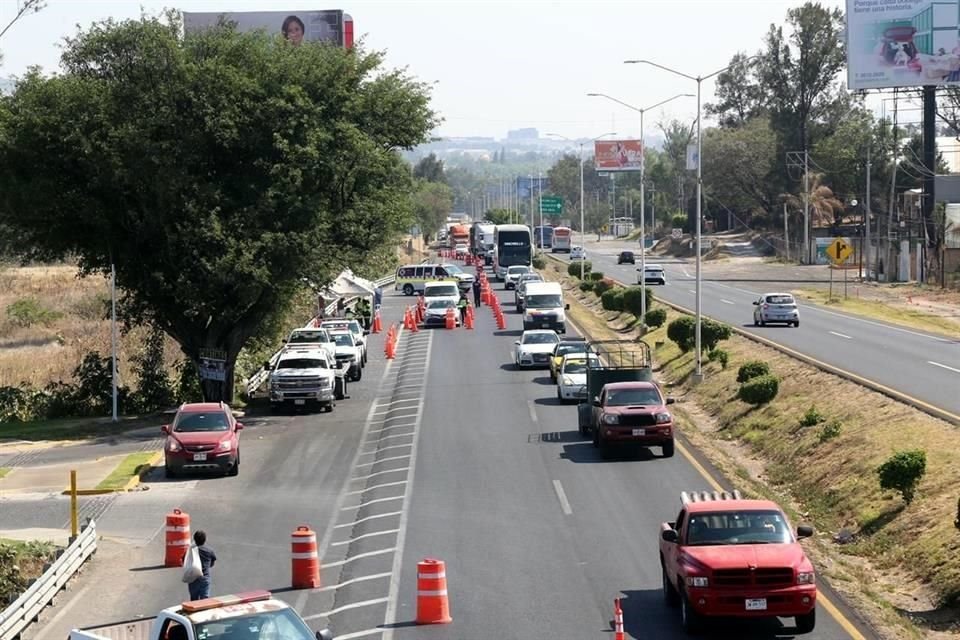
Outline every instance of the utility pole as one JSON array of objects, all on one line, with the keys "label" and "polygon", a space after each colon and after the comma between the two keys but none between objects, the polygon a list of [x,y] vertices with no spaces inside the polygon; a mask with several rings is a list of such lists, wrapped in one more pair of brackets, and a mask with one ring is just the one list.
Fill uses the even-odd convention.
[{"label": "utility pole", "polygon": [[810,232],[811,224],[809,212],[809,178],[808,155],[808,151],[804,148],[804,239],[804,247],[806,262],[808,264],[813,264],[810,246]]},{"label": "utility pole", "polygon": [[116,313],[116,278],[115,265],[111,263],[111,332],[112,354],[112,422],[118,422],[118,379],[117,356],[117,336]]},{"label": "utility pole", "polygon": [[788,214],[787,203],[785,202],[783,206],[784,230],[784,237],[785,257],[788,262],[790,259],[789,241],[788,228]]},{"label": "utility pole", "polygon": [[870,249],[871,247],[870,234],[871,196],[871,151],[869,146],[867,150],[866,171],[866,183],[864,209],[864,253],[866,265],[866,280],[870,281]]}]

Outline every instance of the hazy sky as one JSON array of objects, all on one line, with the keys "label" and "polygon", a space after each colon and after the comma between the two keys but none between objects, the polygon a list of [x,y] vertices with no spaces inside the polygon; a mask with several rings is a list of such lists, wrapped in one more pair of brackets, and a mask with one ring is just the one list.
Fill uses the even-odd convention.
[{"label": "hazy sky", "polygon": [[[445,119],[437,133],[451,136],[474,135],[504,137],[508,129],[532,127],[570,137],[593,136],[616,130],[622,137],[639,135],[638,114],[604,99],[585,97],[588,92],[606,93],[642,109],[679,93],[695,93],[695,83],[649,66],[622,64],[625,59],[646,58],[691,75],[707,74],[723,67],[737,50],[757,51],[770,24],[783,22],[788,8],[801,5],[802,0],[631,0],[619,2],[594,0],[542,2],[517,0],[512,2],[451,0],[428,2],[257,0],[48,0],[45,10],[22,18],[0,41],[3,59],[0,75],[20,75],[32,64],[51,70],[58,68],[61,38],[94,21],[111,17],[119,19],[139,17],[141,5],[149,14],[170,7],[191,11],[343,9],[354,17],[356,32],[372,48],[386,50],[389,66],[406,67],[418,78],[435,84],[433,105]],[[696,112],[695,98],[681,98],[645,116],[647,132],[652,132],[660,118],[675,117],[692,120]],[[0,0],[0,21],[5,26],[15,13],[17,0]],[[703,102],[712,100],[713,82],[703,82]],[[843,7],[843,0],[820,0],[823,5]]]}]

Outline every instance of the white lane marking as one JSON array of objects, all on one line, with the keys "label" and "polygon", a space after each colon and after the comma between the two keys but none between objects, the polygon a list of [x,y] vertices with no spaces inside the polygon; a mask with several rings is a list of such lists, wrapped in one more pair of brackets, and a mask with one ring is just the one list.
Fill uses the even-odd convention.
[{"label": "white lane marking", "polygon": [[531,421],[534,423],[538,423],[538,418],[536,413],[535,406],[534,402],[532,400],[528,400],[528,409]]},{"label": "white lane marking", "polygon": [[717,286],[729,289],[735,289],[732,286],[720,283],[713,283]]},{"label": "white lane marking", "polygon": [[359,559],[382,555],[396,551],[397,547],[393,547],[384,549],[358,554],[340,561],[325,563],[321,566],[325,568],[344,565]]},{"label": "white lane marking", "polygon": [[694,289],[688,289],[689,292],[695,294],[696,292],[696,290]]},{"label": "white lane marking", "polygon": [[409,467],[399,467],[401,468],[386,470],[369,474],[365,476],[355,477],[350,480],[352,481],[362,481],[367,480],[371,478],[392,473],[405,472]]},{"label": "white lane marking", "polygon": [[[354,537],[343,541],[331,543],[330,547],[347,545],[358,540],[377,536],[393,534],[399,532],[399,529],[391,529],[389,530],[374,532]],[[389,573],[381,575],[390,575]]]},{"label": "white lane marking", "polygon": [[[393,626],[397,618],[397,610],[399,598],[400,578],[402,571],[409,510],[414,485],[420,426],[422,422],[423,406],[426,390],[426,384],[421,389],[420,396],[421,402],[418,409],[419,413],[412,443],[408,477],[408,482],[404,493],[396,544],[398,551],[394,554],[386,609],[384,617],[384,624],[388,625],[383,636],[386,640],[393,640]],[[428,349],[428,358],[432,351],[432,344],[434,333],[430,333],[427,345]],[[424,371],[424,383],[428,372]]]},{"label": "white lane marking", "polygon": [[[410,427],[415,425],[412,423],[404,423],[400,424],[396,424],[371,431],[370,433],[379,433],[387,431],[398,428]],[[403,418],[410,417],[412,416],[399,416],[396,418]]]},{"label": "white lane marking", "polygon": [[807,310],[836,316],[844,319],[873,325],[881,328],[908,334],[944,343],[953,344],[955,340],[938,336],[913,331],[869,320],[849,314],[844,314],[831,311],[810,303],[802,305]]},{"label": "white lane marking", "polygon": [[349,506],[341,508],[341,511],[357,510],[373,504],[381,503],[390,501],[403,499],[403,495],[398,496],[381,498],[359,503],[357,505]]},{"label": "white lane marking", "polygon": [[54,625],[63,617],[71,611],[75,605],[82,601],[87,592],[95,585],[88,584],[75,594],[73,598],[65,605],[61,609],[53,618],[48,621],[45,627],[34,636],[38,640],[44,638],[48,632],[54,629]]},{"label": "white lane marking", "polygon": [[383,629],[377,628],[373,628],[337,636],[338,640],[353,640],[360,638],[381,634],[383,633]]},{"label": "white lane marking", "polygon": [[408,447],[412,444],[402,444],[400,445],[394,445],[387,447],[382,448],[367,452],[364,452],[360,455],[374,455],[380,452],[392,449]]},{"label": "white lane marking", "polygon": [[390,576],[390,573],[386,572],[357,577],[335,585],[314,589],[313,592],[317,593],[327,591],[335,590],[355,583],[377,579]]},{"label": "white lane marking", "polygon": [[553,483],[554,488],[564,514],[568,515],[572,515],[572,509],[562,486],[559,480],[555,479],[554,478]]},{"label": "white lane marking", "polygon": [[734,302],[726,299],[721,299],[721,302],[724,303],[732,305],[736,304]]},{"label": "white lane marking", "polygon": [[[384,462],[404,459],[408,459],[410,457],[409,454],[404,454],[406,455],[395,456],[384,458],[370,462],[357,465],[357,468],[371,466]],[[403,467],[403,471],[407,469],[407,467]]]},{"label": "white lane marking", "polygon": [[361,519],[337,525],[332,528],[336,529],[351,527],[364,523],[368,521],[402,515],[401,510],[387,513],[372,515]]},{"label": "white lane marking", "polygon": [[960,374],[960,369],[959,369],[933,361],[927,361],[929,364],[949,370]]},{"label": "white lane marking", "polygon": [[[401,419],[414,418],[417,414],[405,414],[401,415],[396,415],[385,419],[381,418],[376,421],[380,422],[385,422],[388,420],[392,421]],[[408,410],[414,407],[403,407],[403,409]]]},{"label": "white lane marking", "polygon": [[[365,444],[370,444],[396,438],[409,437],[415,435],[415,431],[410,433],[404,433],[381,436],[372,440],[368,440]],[[409,428],[413,425],[399,425],[405,427]]]},{"label": "white lane marking", "polygon": [[[328,618],[331,616],[344,611],[383,603],[387,601],[387,598],[377,598],[379,599],[368,600],[344,605],[323,613],[303,617],[303,620],[307,621],[322,618]],[[339,636],[342,638],[345,636]]]},{"label": "white lane marking", "polygon": [[848,335],[840,333],[833,331],[829,331],[830,334],[843,338],[848,339],[852,339],[852,337]]},{"label": "white lane marking", "polygon": [[406,479],[401,481],[397,481],[375,485],[359,490],[351,491],[346,495],[360,495],[365,493],[371,491],[387,487],[396,486],[401,486],[406,484]]}]

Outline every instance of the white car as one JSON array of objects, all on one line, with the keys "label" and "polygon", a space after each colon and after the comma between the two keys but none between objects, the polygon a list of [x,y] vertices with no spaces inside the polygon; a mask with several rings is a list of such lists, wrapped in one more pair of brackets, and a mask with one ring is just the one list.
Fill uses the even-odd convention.
[{"label": "white car", "polygon": [[585,249],[581,246],[573,246],[570,251],[569,256],[570,260],[586,259],[587,255]]},{"label": "white car", "polygon": [[642,282],[640,275],[641,269],[637,268],[638,276],[637,284],[648,284],[655,283],[661,285],[666,285],[667,283],[665,273],[663,267],[657,264],[648,264],[644,266]]},{"label": "white car", "polygon": [[465,258],[468,254],[469,250],[467,245],[462,243],[455,244],[455,254],[458,259]]},{"label": "white car", "polygon": [[[587,399],[587,355],[583,353],[572,353],[564,356],[557,377],[557,398],[561,403],[583,401]],[[599,368],[599,358],[594,354],[590,354],[590,367]]]},{"label": "white car", "polygon": [[460,289],[466,290],[471,288],[476,278],[474,274],[467,272],[457,265],[450,263],[444,263],[442,266],[446,269],[447,273],[456,278]]},{"label": "white car", "polygon": [[755,326],[762,326],[772,323],[783,323],[799,327],[800,322],[798,305],[791,293],[765,293],[757,300],[752,303],[755,305],[753,322]]},{"label": "white car", "polygon": [[354,337],[356,346],[360,347],[361,355],[361,365],[365,366],[367,362],[367,336],[370,332],[362,327],[359,321],[352,319],[330,319],[322,322],[320,327],[330,330],[348,330]]},{"label": "white car", "polygon": [[521,276],[532,271],[531,266],[520,265],[508,266],[504,281],[505,279],[505,289],[514,289]]},{"label": "white car", "polygon": [[423,326],[428,327],[436,326],[445,327],[446,325],[447,310],[452,308],[455,326],[460,327],[460,313],[457,307],[457,302],[445,297],[426,299]]},{"label": "white car", "polygon": [[362,377],[362,362],[363,358],[361,346],[357,344],[353,335],[350,331],[344,330],[330,331],[330,336],[336,344],[336,360],[342,368],[346,369],[348,378],[353,381],[359,381]]},{"label": "white car", "polygon": [[516,368],[531,367],[549,367],[550,359],[557,344],[560,340],[556,332],[552,330],[528,330],[523,332],[520,340],[515,341],[514,354]]}]

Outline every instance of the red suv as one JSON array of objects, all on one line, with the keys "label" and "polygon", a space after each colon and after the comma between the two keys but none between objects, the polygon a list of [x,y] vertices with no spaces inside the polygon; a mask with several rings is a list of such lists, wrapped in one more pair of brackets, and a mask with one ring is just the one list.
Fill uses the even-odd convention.
[{"label": "red suv", "polygon": [[233,476],[238,474],[240,461],[239,432],[244,426],[236,421],[230,408],[224,402],[182,404],[171,424],[162,426],[161,430],[167,437],[164,449],[166,477],[171,478],[184,471],[214,470]]}]

